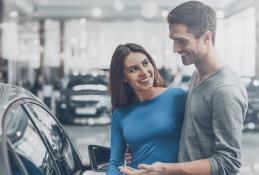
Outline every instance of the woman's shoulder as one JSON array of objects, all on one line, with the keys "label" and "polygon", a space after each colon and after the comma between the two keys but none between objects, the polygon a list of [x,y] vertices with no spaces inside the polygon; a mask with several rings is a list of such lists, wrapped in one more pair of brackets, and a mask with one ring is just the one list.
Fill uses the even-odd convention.
[{"label": "woman's shoulder", "polygon": [[116,107],[113,111],[113,115],[126,115],[124,114],[130,112],[134,105],[135,104],[130,104],[132,105],[128,105],[121,107]]},{"label": "woman's shoulder", "polygon": [[114,115],[118,115],[122,112],[122,108],[121,107],[117,107],[113,109],[112,114]]},{"label": "woman's shoulder", "polygon": [[[168,90],[170,93],[170,95],[167,95],[167,98],[169,98],[173,101],[170,101],[174,104],[181,106],[185,106],[186,105],[182,105],[186,103],[187,96],[187,92],[183,89],[181,88],[169,87],[169,90]],[[178,103],[175,103],[176,102]]]},{"label": "woman's shoulder", "polygon": [[181,95],[186,96],[187,94],[187,93],[184,89],[176,87],[168,87],[168,88],[167,92],[172,94],[173,95]]}]

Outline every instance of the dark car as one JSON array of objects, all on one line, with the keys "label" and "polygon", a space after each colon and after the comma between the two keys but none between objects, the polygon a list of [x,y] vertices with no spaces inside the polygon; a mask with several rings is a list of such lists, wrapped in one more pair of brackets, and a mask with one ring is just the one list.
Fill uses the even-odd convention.
[{"label": "dark car", "polygon": [[57,102],[56,114],[59,120],[64,123],[78,123],[82,122],[90,124],[93,119],[102,121],[102,118],[104,123],[109,123],[110,119],[111,106],[110,103],[110,97],[108,91],[108,76],[105,74],[87,74],[85,75],[71,75],[67,84],[65,88],[61,92],[60,98]]},{"label": "dark car", "polygon": [[71,175],[90,174],[94,175],[99,173],[92,171],[91,165],[84,165],[76,148],[71,141],[66,132],[48,108],[36,97],[29,92],[22,88],[4,84],[0,84],[0,171],[0,175],[28,175],[26,174],[35,175]]},{"label": "dark car", "polygon": [[244,124],[244,130],[246,131],[250,130],[255,131],[259,131],[259,78],[253,77],[243,77],[243,80],[246,86],[248,97],[248,108],[246,118]]}]

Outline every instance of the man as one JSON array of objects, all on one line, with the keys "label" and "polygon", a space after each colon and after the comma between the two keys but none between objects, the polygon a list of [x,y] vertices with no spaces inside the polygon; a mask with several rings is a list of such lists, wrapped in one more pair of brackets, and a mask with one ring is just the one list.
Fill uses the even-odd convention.
[{"label": "man", "polygon": [[216,29],[216,15],[214,10],[208,6],[196,1],[189,1],[178,6],[169,13],[168,18],[170,33],[170,38],[174,41],[173,50],[181,55],[182,61],[184,65],[194,64],[197,69],[194,73],[190,82],[184,122],[181,136],[178,159],[179,163],[165,163],[157,162],[151,165],[139,165],[140,170],[134,171],[124,167],[120,167],[121,171],[129,175],[156,175],[160,174],[181,175],[233,175],[238,173],[241,165],[240,161],[241,153],[242,129],[247,107],[247,96],[245,88],[241,82],[240,78],[226,65],[218,57],[214,46]]}]

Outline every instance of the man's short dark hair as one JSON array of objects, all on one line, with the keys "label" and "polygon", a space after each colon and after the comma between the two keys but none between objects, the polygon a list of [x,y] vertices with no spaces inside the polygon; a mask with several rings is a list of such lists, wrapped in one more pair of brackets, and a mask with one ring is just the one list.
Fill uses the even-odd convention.
[{"label": "man's short dark hair", "polygon": [[206,31],[208,31],[212,32],[212,41],[214,45],[215,43],[216,27],[217,20],[216,16],[216,12],[210,7],[198,1],[188,1],[174,8],[168,15],[167,20],[170,25],[181,24],[186,25],[188,28],[189,32],[193,33],[196,38],[200,38]]}]

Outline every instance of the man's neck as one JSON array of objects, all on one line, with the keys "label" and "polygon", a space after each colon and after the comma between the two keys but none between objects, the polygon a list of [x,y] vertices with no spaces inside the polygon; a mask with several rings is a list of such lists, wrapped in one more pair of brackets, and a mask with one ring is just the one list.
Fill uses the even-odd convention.
[{"label": "man's neck", "polygon": [[198,71],[198,78],[199,76],[198,82],[202,81],[204,78],[212,74],[221,68],[224,64],[222,60],[218,57],[215,51],[216,50],[212,50],[212,51],[208,53],[204,59],[200,62],[196,64],[195,65]]}]

